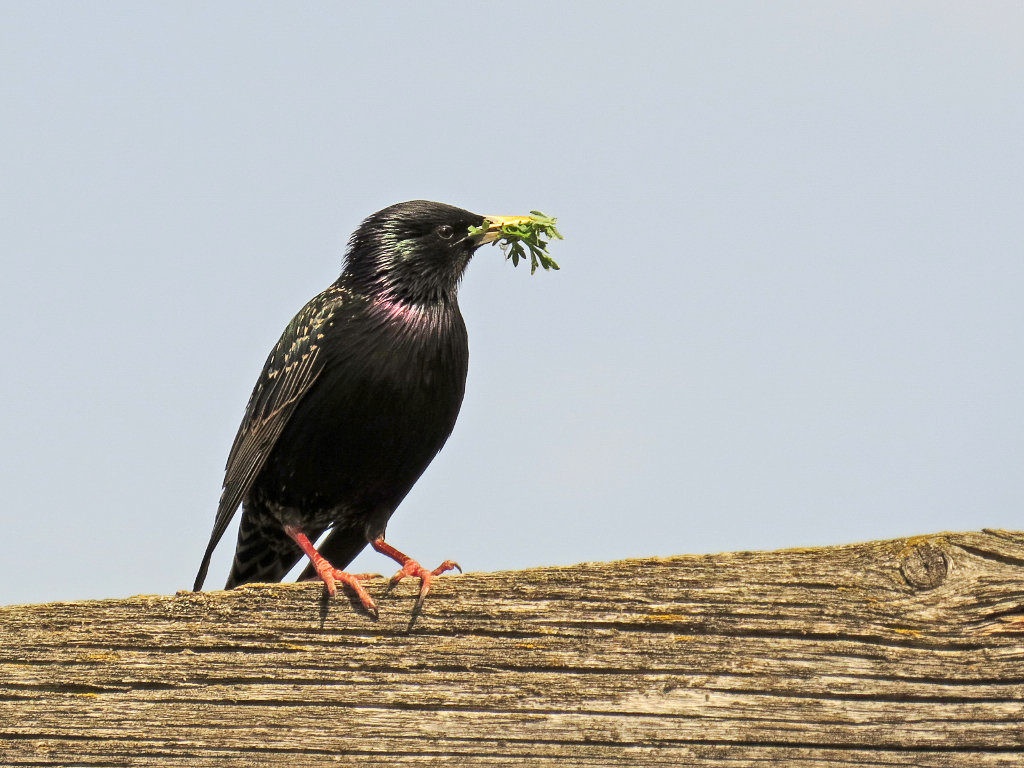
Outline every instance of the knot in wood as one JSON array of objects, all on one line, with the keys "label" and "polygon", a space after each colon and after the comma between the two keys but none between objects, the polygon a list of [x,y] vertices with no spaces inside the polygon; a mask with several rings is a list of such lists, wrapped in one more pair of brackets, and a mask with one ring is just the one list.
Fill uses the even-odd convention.
[{"label": "knot in wood", "polygon": [[929,590],[937,587],[945,581],[949,570],[949,564],[946,554],[937,546],[929,542],[921,542],[912,545],[904,551],[900,567],[901,573],[909,585],[919,590]]}]

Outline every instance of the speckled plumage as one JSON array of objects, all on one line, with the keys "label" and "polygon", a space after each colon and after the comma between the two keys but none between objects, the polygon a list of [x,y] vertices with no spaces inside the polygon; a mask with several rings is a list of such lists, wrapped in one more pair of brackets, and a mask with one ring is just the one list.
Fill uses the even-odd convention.
[{"label": "speckled plumage", "polygon": [[443,204],[415,200],[386,208],[365,220],[350,241],[345,268],[337,281],[305,305],[289,324],[266,361],[229,454],[223,490],[212,534],[194,588],[201,589],[213,551],[239,504],[243,508],[234,562],[226,586],[281,579],[304,554],[293,534],[297,529],[312,541],[331,528],[319,551],[337,570],[345,567],[366,545],[383,535],[388,519],[450,435],[462,403],[468,364],[468,339],[456,298],[459,280],[480,240],[468,236],[469,227],[481,227],[485,217]]}]

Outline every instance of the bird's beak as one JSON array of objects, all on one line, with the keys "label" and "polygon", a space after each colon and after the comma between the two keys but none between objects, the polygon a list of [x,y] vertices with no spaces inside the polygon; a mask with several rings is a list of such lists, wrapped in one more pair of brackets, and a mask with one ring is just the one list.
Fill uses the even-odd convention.
[{"label": "bird's beak", "polygon": [[484,244],[493,242],[501,238],[501,232],[502,228],[508,225],[514,225],[524,223],[531,221],[531,216],[485,216],[484,220],[487,226],[487,230],[483,234],[478,236],[480,244]]}]

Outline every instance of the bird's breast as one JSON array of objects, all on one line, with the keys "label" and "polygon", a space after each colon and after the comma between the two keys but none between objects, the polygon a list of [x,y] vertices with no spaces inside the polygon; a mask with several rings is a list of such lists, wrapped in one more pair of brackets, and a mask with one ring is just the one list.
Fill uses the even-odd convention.
[{"label": "bird's breast", "polygon": [[316,382],[299,403],[264,470],[261,485],[274,488],[282,503],[292,506],[394,508],[445,443],[454,426],[463,399],[468,365],[468,343],[461,315],[444,324],[427,324],[417,317],[405,322],[348,324],[343,343],[332,343],[333,329],[327,327],[323,340],[324,368]]}]

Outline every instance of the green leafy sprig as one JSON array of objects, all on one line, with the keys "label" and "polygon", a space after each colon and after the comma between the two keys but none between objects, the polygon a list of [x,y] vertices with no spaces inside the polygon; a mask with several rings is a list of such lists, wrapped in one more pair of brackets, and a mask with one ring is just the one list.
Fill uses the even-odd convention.
[{"label": "green leafy sprig", "polygon": [[[560,270],[558,264],[552,259],[547,250],[550,241],[554,239],[564,239],[556,227],[556,218],[547,216],[539,211],[532,211],[528,220],[504,224],[498,231],[497,240],[507,259],[511,259],[514,266],[518,266],[519,260],[526,260],[526,252],[528,248],[531,266],[531,276],[539,266],[546,270]],[[485,227],[470,227],[470,235],[476,235],[490,231]]]}]

